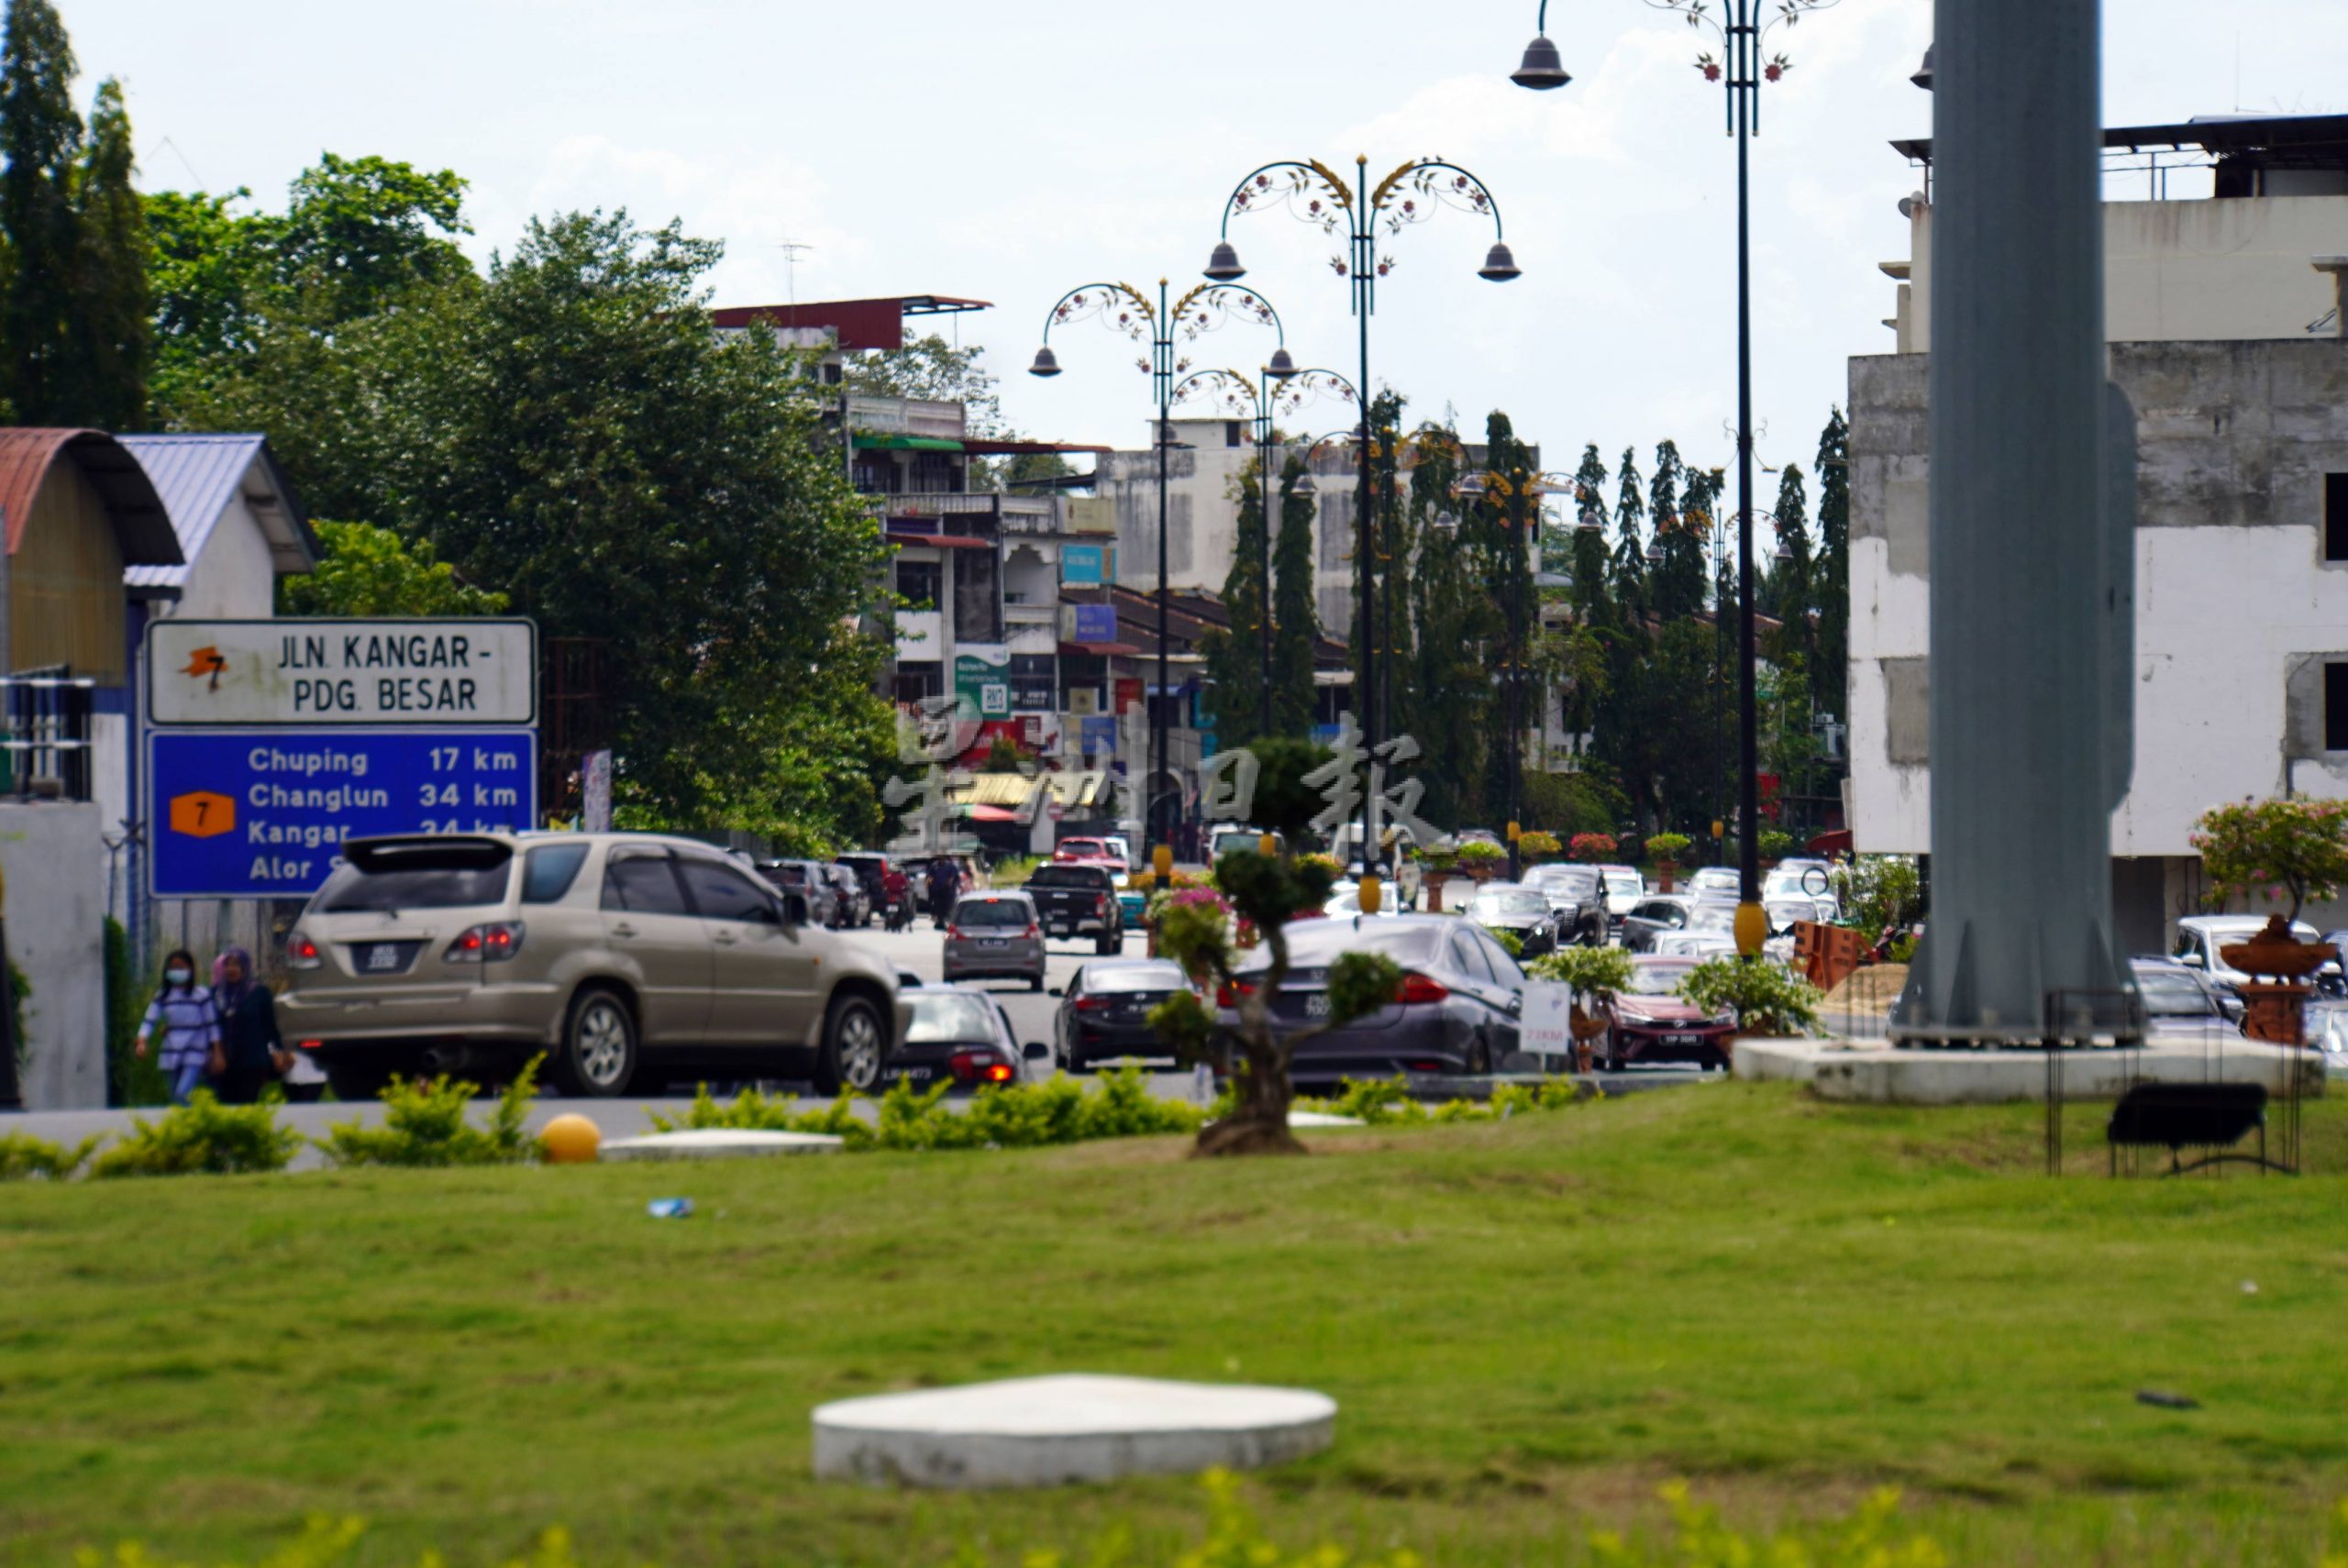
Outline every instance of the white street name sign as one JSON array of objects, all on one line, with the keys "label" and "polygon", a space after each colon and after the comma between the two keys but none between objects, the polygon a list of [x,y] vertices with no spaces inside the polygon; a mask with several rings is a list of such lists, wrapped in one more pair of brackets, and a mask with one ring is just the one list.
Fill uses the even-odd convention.
[{"label": "white street name sign", "polygon": [[526,619],[279,619],[244,621],[156,620],[147,626],[148,718],[154,725],[529,725],[537,720],[537,669],[536,624]]}]

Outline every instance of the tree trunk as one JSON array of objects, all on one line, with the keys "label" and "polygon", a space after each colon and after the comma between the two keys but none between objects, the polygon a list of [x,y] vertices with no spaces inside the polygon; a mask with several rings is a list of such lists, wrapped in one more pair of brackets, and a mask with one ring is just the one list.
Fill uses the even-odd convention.
[{"label": "tree trunk", "polygon": [[1289,1128],[1288,1118],[1294,1096],[1284,1054],[1272,1032],[1269,1018],[1270,999],[1278,995],[1290,967],[1284,929],[1275,925],[1262,934],[1273,955],[1259,988],[1241,998],[1237,1030],[1240,1062],[1235,1065],[1235,1108],[1229,1117],[1201,1129],[1192,1157],[1265,1154],[1302,1154],[1308,1152]]}]

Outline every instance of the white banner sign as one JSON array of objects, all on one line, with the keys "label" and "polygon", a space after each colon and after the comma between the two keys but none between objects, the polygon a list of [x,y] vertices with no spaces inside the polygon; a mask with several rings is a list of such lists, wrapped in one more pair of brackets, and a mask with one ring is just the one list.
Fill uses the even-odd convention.
[{"label": "white banner sign", "polygon": [[457,618],[445,620],[285,618],[250,621],[153,620],[147,627],[148,717],[154,725],[529,725],[537,721],[537,668],[536,624],[526,619]]},{"label": "white banner sign", "polygon": [[1560,981],[1528,981],[1523,988],[1520,1042],[1521,1050],[1542,1059],[1545,1070],[1572,1070],[1574,1053],[1571,1021],[1572,988]]}]

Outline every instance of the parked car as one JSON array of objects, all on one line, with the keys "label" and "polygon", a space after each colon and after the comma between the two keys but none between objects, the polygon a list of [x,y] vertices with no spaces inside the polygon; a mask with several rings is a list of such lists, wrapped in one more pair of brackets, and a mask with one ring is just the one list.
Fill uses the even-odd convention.
[{"label": "parked car", "polygon": [[1122,952],[1124,930],[1124,917],[1115,885],[1117,877],[1108,865],[1098,862],[1048,863],[1034,869],[1023,889],[1038,910],[1046,939],[1092,934],[1098,954],[1110,956]]},{"label": "parked car", "polygon": [[1116,878],[1117,898],[1122,918],[1127,927],[1140,926],[1145,921],[1148,891],[1134,885],[1132,872]]},{"label": "parked car", "polygon": [[2131,961],[2132,976],[2145,1010],[2148,1034],[2237,1035],[2247,1008],[2240,997],[2224,990],[2196,969],[2172,960],[2138,958]]},{"label": "parked car", "polygon": [[1479,889],[1464,912],[1468,920],[1489,931],[1507,931],[1521,943],[1520,956],[1530,959],[1554,951],[1559,944],[1559,922],[1546,897],[1536,889],[1518,884],[1490,883]]},{"label": "parked car", "polygon": [[[1225,855],[1236,851],[1254,851],[1260,848],[1264,829],[1220,823],[1212,829],[1207,845],[1207,864],[1211,867]],[[1276,849],[1285,847],[1285,835],[1274,834]]]},{"label": "parked car", "polygon": [[1737,868],[1727,867],[1708,867],[1695,869],[1684,885],[1690,895],[1700,896],[1709,893],[1734,899],[1741,895],[1741,877]]},{"label": "parked car", "polygon": [[1052,858],[1058,862],[1117,859],[1106,839],[1095,836],[1072,836],[1059,841]]},{"label": "parked car", "polygon": [[1588,866],[1550,864],[1534,867],[1525,873],[1523,883],[1544,894],[1556,916],[1561,942],[1577,942],[1586,945],[1600,945],[1606,941],[1611,926],[1603,881],[1598,870]]},{"label": "parked car", "polygon": [[[2225,962],[2221,948],[2249,942],[2266,922],[2264,915],[2223,915],[2185,917],[2177,922],[2177,933],[2171,954],[2177,961],[2197,970],[2229,988],[2237,988],[2253,977]],[[2292,924],[2293,934],[2301,942],[2320,941],[2316,929],[2303,921]]]},{"label": "parked car", "polygon": [[1131,840],[1124,834],[1103,834],[1101,841],[1107,846],[1111,857],[1130,872],[1135,866]]},{"label": "parked car", "polygon": [[865,892],[868,912],[886,918],[889,907],[885,879],[892,867],[891,857],[884,853],[874,851],[850,851],[836,855],[833,864],[848,869],[857,877]]},{"label": "parked car", "polygon": [[1176,991],[1188,988],[1188,981],[1178,966],[1165,960],[1135,959],[1089,963],[1081,966],[1064,990],[1054,991],[1062,1000],[1055,1020],[1055,1044],[1060,1063],[1071,1073],[1092,1070],[1103,1062],[1126,1057],[1159,1057],[1169,1054],[1146,1020],[1149,1011]]},{"label": "parked car", "polygon": [[[1395,901],[1401,907],[1412,910],[1418,909],[1423,888],[1423,873],[1419,861],[1405,857],[1398,865],[1390,860],[1380,860],[1373,867],[1384,888],[1384,899]],[[1344,874],[1345,879],[1357,886],[1364,870],[1361,861],[1356,859],[1346,865]]]},{"label": "parked car", "polygon": [[[1324,914],[1333,918],[1343,917],[1349,918],[1362,915],[1357,885],[1349,881],[1334,885],[1330,894],[1324,905]],[[1408,912],[1397,908],[1392,899],[1381,896],[1380,907],[1372,918],[1391,918]]]},{"label": "parked car", "polygon": [[950,913],[943,948],[944,978],[948,981],[985,978],[1025,979],[1035,991],[1043,991],[1047,957],[1038,909],[1024,892],[1015,890],[961,895]]},{"label": "parked car", "polygon": [[[1269,1010],[1274,1032],[1285,1035],[1315,1024],[1327,1015],[1327,968],[1346,951],[1382,952],[1404,969],[1404,980],[1396,1002],[1298,1043],[1290,1075],[1298,1084],[1328,1085],[1341,1080],[1412,1074],[1488,1074],[1517,1049],[1524,978],[1522,969],[1490,935],[1473,923],[1444,915],[1404,915],[1392,920],[1310,920],[1286,926],[1291,968]],[[1243,961],[1235,984],[1258,983],[1270,960],[1268,949],[1258,947]],[[1219,1021],[1225,1032],[1237,1022],[1236,993],[1226,988],[1216,996]]]},{"label": "parked car", "polygon": [[1621,941],[1625,948],[1634,953],[1651,950],[1656,936],[1663,932],[1686,930],[1689,925],[1699,901],[1689,894],[1651,894],[1634,906],[1623,919]]},{"label": "parked car", "polygon": [[1631,985],[1616,994],[1611,1007],[1601,1001],[1598,1006],[1608,1025],[1600,1055],[1607,1071],[1620,1071],[1631,1066],[1677,1062],[1727,1068],[1736,1023],[1733,1013],[1708,1013],[1677,995],[1678,987],[1695,966],[1695,959],[1644,956],[1634,959]]},{"label": "parked car", "polygon": [[836,928],[839,918],[839,890],[818,862],[792,859],[755,861],[755,869],[770,884],[782,892],[798,894],[807,901],[811,922],[827,928]]},{"label": "parked car", "polygon": [[862,929],[870,923],[871,900],[860,879],[851,868],[834,862],[820,868],[835,890],[836,903],[833,929]]},{"label": "parked car", "polygon": [[284,1037],[318,1060],[341,1099],[373,1099],[394,1075],[503,1069],[544,1051],[550,1078],[567,1093],[604,1098],[686,1074],[812,1079],[822,1093],[870,1088],[906,1018],[894,969],[816,923],[804,893],[771,889],[726,853],[689,840],[630,834],[411,835],[353,840],[287,936],[288,980],[278,1009]]},{"label": "parked car", "polygon": [[1634,907],[1646,896],[1645,878],[1634,867],[1619,865],[1602,865],[1597,867],[1604,884],[1606,907],[1611,931],[1619,935],[1624,920]]},{"label": "parked car", "polygon": [[889,1058],[881,1074],[885,1082],[903,1081],[924,1089],[943,1079],[957,1088],[969,1089],[1048,1078],[1051,1071],[1052,1048],[1040,1041],[1021,1048],[1006,1014],[992,995],[966,986],[925,987],[908,993],[910,1011],[903,1041]]}]

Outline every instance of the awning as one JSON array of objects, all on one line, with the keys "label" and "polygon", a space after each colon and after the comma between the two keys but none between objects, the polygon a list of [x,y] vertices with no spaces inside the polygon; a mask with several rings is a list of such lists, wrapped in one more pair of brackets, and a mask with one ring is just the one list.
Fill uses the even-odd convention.
[{"label": "awning", "polygon": [[960,448],[970,454],[999,456],[1084,453],[1109,455],[1113,449],[1107,446],[1009,438],[964,439]]},{"label": "awning", "polygon": [[947,548],[991,549],[994,544],[992,540],[962,536],[899,533],[892,531],[884,536],[890,543]]},{"label": "awning", "polygon": [[1017,821],[1017,815],[1015,812],[999,807],[975,803],[962,807],[962,813],[967,820],[983,823],[1012,823]]},{"label": "awning", "polygon": [[1076,643],[1064,641],[1058,644],[1058,652],[1064,656],[1111,656],[1137,657],[1143,650],[1133,645],[1119,643]]},{"label": "awning", "polygon": [[854,435],[854,445],[860,449],[895,449],[957,452],[965,451],[964,444],[958,440],[893,434],[880,434],[859,432]]}]

